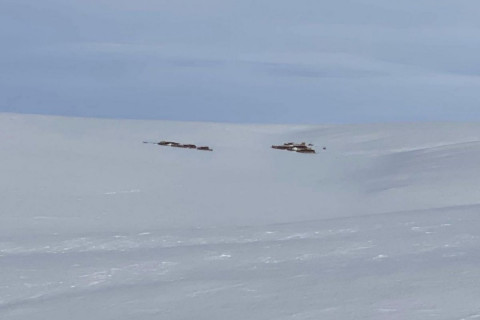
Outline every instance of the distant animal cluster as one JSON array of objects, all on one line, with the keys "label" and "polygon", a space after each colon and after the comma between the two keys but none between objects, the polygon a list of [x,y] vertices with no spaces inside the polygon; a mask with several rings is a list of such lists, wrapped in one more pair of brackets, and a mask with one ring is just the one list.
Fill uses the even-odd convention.
[{"label": "distant animal cluster", "polygon": [[[272,145],[271,148],[275,149],[291,151],[301,153],[311,153],[315,154],[317,152],[312,148],[313,144],[310,143],[308,144],[304,142],[298,143],[291,142],[287,142],[282,145]],[[149,142],[145,141],[142,143],[147,143],[178,148],[193,149],[204,151],[213,151],[213,149],[208,146],[198,146],[198,147],[194,144],[184,144],[176,142],[171,141]],[[321,149],[326,150],[326,146]]]},{"label": "distant animal cluster", "polygon": [[207,146],[200,146],[198,147],[194,144],[182,144],[177,142],[167,141],[161,141],[157,143],[153,142],[145,142],[144,140],[144,143],[151,143],[156,144],[162,146],[167,146],[179,148],[194,149],[204,151],[212,151],[214,150]]},{"label": "distant animal cluster", "polygon": [[272,148],[275,149],[283,150],[292,151],[300,153],[316,153],[316,151],[312,148],[313,144],[308,144],[308,145],[304,142],[300,143],[288,142],[281,145],[272,145]]}]

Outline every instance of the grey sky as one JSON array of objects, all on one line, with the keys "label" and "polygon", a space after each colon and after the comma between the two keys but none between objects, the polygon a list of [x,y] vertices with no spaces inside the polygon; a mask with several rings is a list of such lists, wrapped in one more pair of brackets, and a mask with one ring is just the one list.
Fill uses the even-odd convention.
[{"label": "grey sky", "polygon": [[246,122],[299,122],[306,123],[339,122],[480,120],[480,2],[473,0],[343,0],[327,1],[319,0],[277,1],[185,0],[166,1],[158,0],[0,0],[0,111],[88,116]]}]

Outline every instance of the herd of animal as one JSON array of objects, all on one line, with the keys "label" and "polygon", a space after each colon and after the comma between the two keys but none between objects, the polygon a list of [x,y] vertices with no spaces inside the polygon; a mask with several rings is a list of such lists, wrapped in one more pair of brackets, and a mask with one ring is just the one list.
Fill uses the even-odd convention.
[{"label": "herd of animal", "polygon": [[[301,153],[317,153],[312,147],[314,146],[311,143],[307,144],[305,142],[297,143],[292,142],[288,142],[281,145],[272,145],[271,148],[280,150],[284,150],[296,152]],[[149,142],[144,141],[144,143],[149,143],[156,144],[162,146],[166,146],[178,148],[194,149],[204,151],[212,151],[214,150],[207,146],[198,146],[198,147],[194,144],[184,144],[176,142],[171,141]],[[326,147],[323,147],[323,150],[326,150]]]},{"label": "herd of animal", "polygon": [[314,149],[312,148],[313,144],[308,144],[308,145],[304,142],[300,143],[288,142],[289,143],[285,143],[282,145],[272,145],[272,148],[275,149],[291,151],[302,153],[316,153]]},{"label": "herd of animal", "polygon": [[[162,141],[153,144],[157,144],[161,146],[167,146],[179,148],[194,149],[204,151],[212,151],[214,150],[207,146],[198,146],[198,147],[194,144],[185,144],[169,141]],[[147,143],[149,142],[145,142],[143,143]]]}]

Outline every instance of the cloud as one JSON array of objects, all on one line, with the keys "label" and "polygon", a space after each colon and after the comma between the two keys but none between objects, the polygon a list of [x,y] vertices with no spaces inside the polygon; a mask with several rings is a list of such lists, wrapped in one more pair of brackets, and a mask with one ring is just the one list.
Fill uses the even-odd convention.
[{"label": "cloud", "polygon": [[59,1],[8,0],[0,2],[0,36],[3,42],[0,57],[0,111],[58,113],[71,115],[177,119],[188,120],[278,122],[357,122],[387,120],[421,120],[480,119],[477,94],[479,88],[480,64],[477,59],[480,48],[480,4],[475,1],[457,1],[435,0],[390,2],[379,0],[302,1],[270,0],[247,1],[219,0],[196,1],[192,0],[166,1],[87,0]]}]

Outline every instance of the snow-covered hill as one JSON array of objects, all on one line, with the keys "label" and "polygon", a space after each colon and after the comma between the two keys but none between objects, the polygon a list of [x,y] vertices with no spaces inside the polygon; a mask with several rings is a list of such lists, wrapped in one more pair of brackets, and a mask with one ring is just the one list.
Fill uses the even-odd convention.
[{"label": "snow-covered hill", "polygon": [[[480,232],[480,124],[463,123],[293,126],[110,120],[0,114],[0,319],[391,319],[480,319]],[[290,141],[314,143],[318,154],[303,154],[271,149],[271,145]],[[141,143],[145,141],[169,140],[213,147],[213,152],[165,147]]]}]

